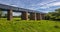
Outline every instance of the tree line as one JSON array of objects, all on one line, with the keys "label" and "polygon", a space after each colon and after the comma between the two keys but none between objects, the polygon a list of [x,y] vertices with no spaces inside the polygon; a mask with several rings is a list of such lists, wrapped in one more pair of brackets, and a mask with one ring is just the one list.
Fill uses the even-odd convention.
[{"label": "tree line", "polygon": [[60,20],[60,7],[58,10],[57,8],[54,12],[50,12],[45,15],[46,20]]}]

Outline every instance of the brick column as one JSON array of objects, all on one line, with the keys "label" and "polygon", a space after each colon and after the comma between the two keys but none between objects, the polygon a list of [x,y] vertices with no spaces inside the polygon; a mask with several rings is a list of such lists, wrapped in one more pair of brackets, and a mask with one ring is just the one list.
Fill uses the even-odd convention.
[{"label": "brick column", "polygon": [[41,21],[43,17],[41,13],[40,16]]},{"label": "brick column", "polygon": [[36,16],[37,20],[42,20],[42,14],[40,13],[36,13]]},{"label": "brick column", "polygon": [[36,20],[36,13],[32,13],[31,11],[30,16],[30,20]]},{"label": "brick column", "polygon": [[41,20],[40,13],[36,13],[36,18],[37,20]]},{"label": "brick column", "polygon": [[44,14],[40,14],[42,15],[42,19],[44,20],[45,18]]},{"label": "brick column", "polygon": [[28,20],[28,12],[22,12],[21,17],[22,20]]},{"label": "brick column", "polygon": [[0,9],[0,20],[2,16],[2,9]]},{"label": "brick column", "polygon": [[8,10],[7,13],[7,20],[10,20],[11,22],[13,15],[13,11],[12,10]]}]

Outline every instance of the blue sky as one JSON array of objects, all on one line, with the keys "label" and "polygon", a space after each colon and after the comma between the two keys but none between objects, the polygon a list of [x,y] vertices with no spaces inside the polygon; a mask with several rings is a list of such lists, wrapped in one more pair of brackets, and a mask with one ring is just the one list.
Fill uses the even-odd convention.
[{"label": "blue sky", "polygon": [[54,11],[55,9],[60,8],[60,0],[0,0],[0,3],[9,5],[19,7],[28,9],[35,10],[47,13],[48,12]]}]

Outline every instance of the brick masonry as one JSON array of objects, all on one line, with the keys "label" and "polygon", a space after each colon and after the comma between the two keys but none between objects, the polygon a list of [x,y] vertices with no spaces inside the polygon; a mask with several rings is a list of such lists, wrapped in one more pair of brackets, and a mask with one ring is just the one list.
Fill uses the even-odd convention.
[{"label": "brick masonry", "polygon": [[36,20],[36,13],[32,13],[31,11],[30,16],[30,20]]},{"label": "brick masonry", "polygon": [[13,17],[13,11],[11,9],[7,11],[7,20],[10,20],[11,21]]},{"label": "brick masonry", "polygon": [[21,17],[22,20],[28,20],[28,12],[22,12]]},{"label": "brick masonry", "polygon": [[42,17],[40,13],[36,13],[36,16],[37,20],[42,20]]},{"label": "brick masonry", "polygon": [[44,14],[41,14],[43,20],[45,20],[45,18]]}]

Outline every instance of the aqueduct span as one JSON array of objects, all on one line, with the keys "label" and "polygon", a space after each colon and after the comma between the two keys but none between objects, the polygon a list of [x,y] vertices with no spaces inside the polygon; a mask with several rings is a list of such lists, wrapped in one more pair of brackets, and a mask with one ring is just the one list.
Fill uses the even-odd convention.
[{"label": "aqueduct span", "polygon": [[23,20],[28,20],[28,13],[30,13],[30,20],[41,20],[45,18],[44,15],[45,14],[38,11],[31,10],[22,8],[10,6],[11,5],[0,4],[0,10],[3,11],[7,11],[8,16],[7,14],[7,20],[10,20],[11,21],[13,17],[12,13],[15,12],[21,12],[22,13],[21,18]]}]

